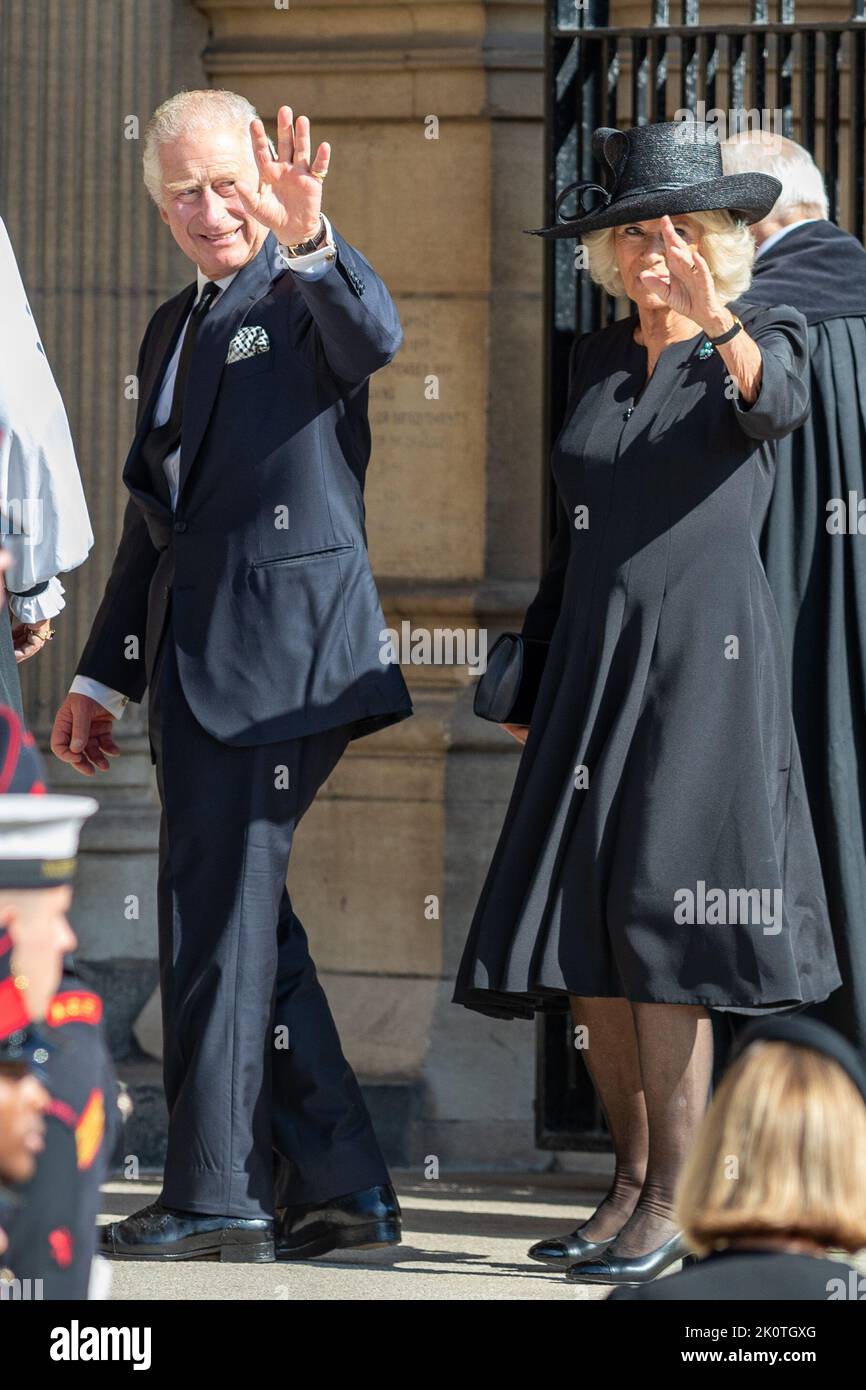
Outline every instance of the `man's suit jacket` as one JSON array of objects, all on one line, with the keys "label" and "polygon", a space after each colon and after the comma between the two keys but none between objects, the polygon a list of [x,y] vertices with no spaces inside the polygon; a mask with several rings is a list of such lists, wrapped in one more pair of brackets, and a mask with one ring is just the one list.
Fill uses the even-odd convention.
[{"label": "man's suit jacket", "polygon": [[[172,514],[167,481],[149,470],[141,451],[164,373],[196,295],[194,283],[156,310],[140,345],[138,426],[122,475],[131,495],[114,564],[77,671],[140,701],[151,678],[170,593],[179,676],[192,713],[205,729],[227,744],[252,745],[300,736],[340,725],[352,725],[354,737],[409,716],[412,706],[399,667],[380,661],[380,632],[386,626],[367,554],[363,489],[369,456],[368,377],[391,360],[403,340],[398,315],[386,287],[360,253],[335,232],[336,262],[320,279],[304,279],[283,266],[273,234],[218,298],[201,323],[186,385],[177,504]],[[225,364],[230,343],[241,326],[263,328],[270,348]]]}]

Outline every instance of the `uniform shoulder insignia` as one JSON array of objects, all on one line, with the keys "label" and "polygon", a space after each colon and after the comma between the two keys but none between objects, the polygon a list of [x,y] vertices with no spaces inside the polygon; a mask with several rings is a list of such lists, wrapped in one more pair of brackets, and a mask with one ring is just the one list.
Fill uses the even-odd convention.
[{"label": "uniform shoulder insignia", "polygon": [[103,1004],[100,996],[90,991],[82,990],[60,992],[54,996],[50,1005],[46,1021],[49,1026],[56,1027],[72,1022],[81,1022],[96,1025],[101,1021],[103,1013]]}]

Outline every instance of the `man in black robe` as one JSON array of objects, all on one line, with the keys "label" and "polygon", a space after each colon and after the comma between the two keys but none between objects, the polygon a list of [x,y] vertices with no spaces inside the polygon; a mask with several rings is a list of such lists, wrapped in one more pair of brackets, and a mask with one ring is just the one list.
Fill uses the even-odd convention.
[{"label": "man in black robe", "polygon": [[812,408],[806,423],[778,444],[775,486],[761,541],[764,564],[783,625],[795,720],[843,985],[807,1012],[833,1025],[866,1055],[866,462],[866,252],[858,240],[830,222],[822,175],[806,150],[784,137],[758,132],[734,136],[722,145],[725,172],[760,171],[780,178],[784,190],[768,217],[749,228],[758,245],[749,299],[768,305],[790,304],[804,314],[809,326]]}]

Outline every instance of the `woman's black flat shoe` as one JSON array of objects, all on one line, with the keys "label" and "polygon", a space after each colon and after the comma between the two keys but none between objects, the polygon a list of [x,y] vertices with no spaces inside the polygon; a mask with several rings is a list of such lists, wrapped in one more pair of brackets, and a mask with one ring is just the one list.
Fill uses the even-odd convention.
[{"label": "woman's black flat shoe", "polygon": [[574,1262],[597,1259],[616,1238],[616,1234],[600,1241],[592,1241],[582,1237],[577,1230],[566,1236],[539,1241],[529,1249],[528,1255],[531,1259],[556,1267],[566,1268]]},{"label": "woman's black flat shoe", "polygon": [[688,1246],[682,1233],[678,1232],[661,1246],[645,1255],[624,1257],[611,1254],[572,1265],[566,1272],[566,1277],[569,1282],[635,1285],[649,1282],[674,1263],[690,1259]]}]

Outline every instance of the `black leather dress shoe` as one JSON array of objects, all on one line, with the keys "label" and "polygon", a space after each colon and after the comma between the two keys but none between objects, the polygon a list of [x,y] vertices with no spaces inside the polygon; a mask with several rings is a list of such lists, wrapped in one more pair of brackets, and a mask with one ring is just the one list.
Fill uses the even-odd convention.
[{"label": "black leather dress shoe", "polygon": [[376,1248],[399,1243],[401,1238],[401,1210],[394,1188],[388,1184],[334,1198],[318,1204],[294,1206],[278,1209],[276,1227],[276,1260],[301,1260],[325,1254],[336,1249]]},{"label": "black leather dress shoe", "polygon": [[565,1268],[576,1262],[593,1259],[601,1255],[616,1238],[615,1234],[606,1239],[595,1242],[582,1237],[577,1230],[565,1236],[539,1241],[529,1249],[528,1256],[532,1259],[551,1266]]},{"label": "black leather dress shoe", "polygon": [[688,1247],[681,1231],[677,1233],[664,1244],[644,1256],[620,1256],[608,1254],[601,1258],[575,1264],[567,1270],[566,1277],[569,1282],[635,1285],[649,1282],[671,1265],[679,1261],[690,1259]]},{"label": "black leather dress shoe", "polygon": [[97,1251],[110,1258],[172,1261],[211,1258],[224,1262],[272,1262],[274,1258],[274,1223],[266,1218],[250,1219],[185,1212],[167,1208],[157,1201],[119,1222],[108,1223],[97,1228]]}]

